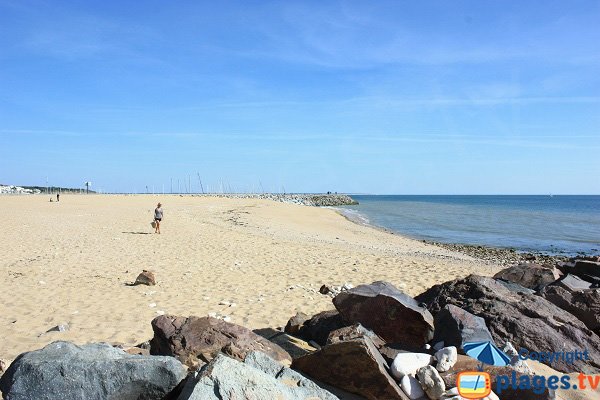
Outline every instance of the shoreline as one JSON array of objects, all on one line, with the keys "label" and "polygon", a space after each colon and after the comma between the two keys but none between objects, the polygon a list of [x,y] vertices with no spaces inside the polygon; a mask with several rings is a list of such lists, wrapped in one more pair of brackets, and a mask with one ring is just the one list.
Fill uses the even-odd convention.
[{"label": "shoreline", "polygon": [[580,258],[588,256],[596,256],[596,254],[579,254],[575,256],[560,254],[549,254],[545,252],[526,251],[522,251],[512,248],[498,247],[483,245],[459,243],[448,243],[423,239],[411,236],[404,233],[395,231],[389,228],[373,224],[363,215],[359,212],[354,210],[337,207],[331,207],[349,221],[362,226],[366,226],[384,232],[446,249],[451,251],[455,251],[467,255],[484,262],[505,266],[515,264],[535,262],[534,263],[557,265],[558,263],[568,261],[576,257]]}]

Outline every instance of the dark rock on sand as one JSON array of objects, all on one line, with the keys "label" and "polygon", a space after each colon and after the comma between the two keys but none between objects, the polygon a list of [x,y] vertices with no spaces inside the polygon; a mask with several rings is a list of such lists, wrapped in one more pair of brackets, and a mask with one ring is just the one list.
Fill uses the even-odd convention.
[{"label": "dark rock on sand", "polygon": [[427,304],[432,313],[436,314],[448,304],[452,304],[483,318],[495,342],[499,344],[509,341],[517,348],[524,348],[530,351],[542,352],[571,351],[588,349],[590,360],[576,360],[571,364],[559,358],[547,363],[561,372],[573,372],[596,373],[600,372],[600,337],[591,331],[576,317],[539,296],[512,292],[492,278],[473,275],[463,278],[436,285],[420,295],[416,299]]},{"label": "dark rock on sand", "polygon": [[324,347],[320,350],[294,360],[292,368],[298,370],[314,379],[324,382],[349,392],[358,394],[369,399],[396,399],[407,400],[408,398],[389,374],[386,363],[370,339],[364,337],[359,339],[331,344]]},{"label": "dark rock on sand", "polygon": [[201,370],[198,376],[188,379],[178,400],[219,400],[242,399],[310,399],[335,400],[339,398],[323,389],[313,382],[300,374],[278,363],[261,352],[250,352],[242,362],[220,354]]},{"label": "dark rock on sand", "polygon": [[155,318],[152,322],[154,336],[151,342],[151,355],[166,355],[176,357],[183,363],[191,367],[195,367],[214,358],[221,351],[237,359],[243,360],[250,351],[261,351],[281,362],[289,363],[291,359],[290,355],[277,345],[245,328],[219,319],[208,317],[181,317],[165,315]]},{"label": "dark rock on sand", "polygon": [[448,304],[436,314],[434,319],[435,329],[433,343],[444,342],[444,346],[454,346],[460,351],[463,345],[468,342],[494,341],[487,327],[484,319],[468,312],[452,304]]},{"label": "dark rock on sand", "polygon": [[326,344],[330,344],[354,339],[358,339],[364,337],[368,337],[373,343],[377,348],[381,348],[386,343],[372,331],[364,327],[360,323],[350,326],[344,327],[331,332],[328,337]]},{"label": "dark rock on sand", "polygon": [[595,277],[600,278],[600,262],[595,261],[581,260],[577,260],[572,270],[572,273],[579,276],[583,278],[587,275]]},{"label": "dark rock on sand", "polygon": [[284,329],[285,332],[292,335],[298,335],[305,322],[311,318],[306,314],[299,311],[296,315],[289,319]]},{"label": "dark rock on sand", "polygon": [[341,293],[333,299],[333,303],[345,320],[351,323],[360,323],[374,332],[387,342],[402,343],[418,346],[422,346],[433,338],[433,318],[429,311],[411,297],[394,287],[391,283],[379,281],[368,285],[361,285]]},{"label": "dark rock on sand", "polygon": [[559,307],[575,316],[580,320],[591,330],[600,336],[600,289],[595,289],[575,291],[570,291],[558,286],[548,286],[540,293],[542,297]]},{"label": "dark rock on sand", "polygon": [[307,341],[313,341],[322,346],[326,344],[329,334],[333,331],[348,325],[343,319],[339,312],[335,310],[329,310],[317,314],[304,323],[300,331],[300,336]]},{"label": "dark rock on sand", "polygon": [[521,264],[504,269],[495,274],[493,278],[501,279],[510,282],[516,283],[524,287],[535,290],[539,290],[549,284],[559,279],[561,275],[557,269],[553,267],[548,267],[543,265],[529,263],[531,264]]},{"label": "dark rock on sand", "polygon": [[14,361],[0,380],[0,389],[7,400],[44,400],[67,399],[73,400],[108,399],[161,399],[175,388],[186,376],[186,368],[178,361],[172,357],[138,356],[130,355],[107,344],[90,344],[78,346],[68,342],[55,342],[39,350],[22,354]]},{"label": "dark rock on sand", "polygon": [[156,285],[156,281],[155,276],[153,272],[147,270],[143,270],[143,272],[139,274],[135,281],[134,285],[138,285],[142,284],[145,285],[152,286]]}]

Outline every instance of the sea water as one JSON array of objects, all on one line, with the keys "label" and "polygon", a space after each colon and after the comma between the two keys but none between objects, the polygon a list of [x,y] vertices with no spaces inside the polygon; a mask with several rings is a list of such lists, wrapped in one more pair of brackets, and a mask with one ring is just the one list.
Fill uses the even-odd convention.
[{"label": "sea water", "polygon": [[386,228],[411,237],[432,241],[512,248],[521,251],[531,251],[552,254],[574,255],[578,253],[593,254],[600,254],[600,196],[565,196],[561,195],[549,196],[495,196],[467,195],[460,196],[390,195],[353,195],[360,205],[343,207],[345,212],[367,223]]}]

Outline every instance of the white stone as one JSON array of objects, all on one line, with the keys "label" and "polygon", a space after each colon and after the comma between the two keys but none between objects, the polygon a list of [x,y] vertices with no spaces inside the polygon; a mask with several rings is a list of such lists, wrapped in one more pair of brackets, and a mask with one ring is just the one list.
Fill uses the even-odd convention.
[{"label": "white stone", "polygon": [[520,358],[519,354],[511,343],[507,341],[503,349],[502,349],[511,359],[510,366],[519,372],[529,375],[533,374],[532,370],[526,362]]},{"label": "white stone", "polygon": [[426,395],[422,388],[418,380],[410,375],[405,375],[400,382],[400,387],[408,397],[412,400],[420,399],[422,397]]},{"label": "white stone", "polygon": [[390,368],[392,376],[398,380],[402,379],[406,375],[410,375],[415,376],[417,370],[430,364],[431,362],[431,357],[429,354],[421,353],[399,353],[395,358]]},{"label": "white stone", "polygon": [[437,361],[436,369],[440,372],[444,372],[448,371],[456,364],[457,360],[457,348],[454,346],[448,346],[450,347],[445,347],[439,350],[435,353],[434,357]]},{"label": "white stone", "polygon": [[444,381],[443,380],[436,369],[429,365],[419,369],[417,372],[417,378],[421,384],[422,388],[430,399],[435,400],[440,399],[446,390]]}]

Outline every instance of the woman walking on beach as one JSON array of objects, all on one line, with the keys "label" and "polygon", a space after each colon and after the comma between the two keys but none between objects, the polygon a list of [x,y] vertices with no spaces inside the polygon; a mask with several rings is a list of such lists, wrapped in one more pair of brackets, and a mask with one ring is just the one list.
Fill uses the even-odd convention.
[{"label": "woman walking on beach", "polygon": [[160,223],[163,217],[163,212],[160,201],[157,205],[156,209],[154,211],[155,231],[155,233],[161,234],[160,233]]}]

